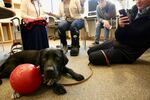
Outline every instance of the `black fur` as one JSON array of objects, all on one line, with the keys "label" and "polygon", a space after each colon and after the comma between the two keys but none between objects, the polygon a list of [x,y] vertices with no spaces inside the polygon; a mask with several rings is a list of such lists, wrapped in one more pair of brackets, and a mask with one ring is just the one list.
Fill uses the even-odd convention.
[{"label": "black fur", "polygon": [[75,73],[74,71],[66,67],[67,62],[68,64],[68,59],[65,54],[64,54],[62,50],[58,49],[48,49],[50,48],[42,50],[41,51],[33,50],[22,51],[14,54],[9,57],[2,65],[0,68],[0,85],[2,82],[1,78],[9,78],[10,75],[14,68],[20,64],[29,63],[33,64],[37,66],[40,66],[40,70],[41,72],[44,76],[44,82],[52,87],[53,91],[57,94],[62,94],[66,93],[66,91],[64,87],[62,85],[57,83],[60,78],[62,74],[68,74],[73,78],[78,81],[80,81],[84,79],[84,77],[80,74]]}]

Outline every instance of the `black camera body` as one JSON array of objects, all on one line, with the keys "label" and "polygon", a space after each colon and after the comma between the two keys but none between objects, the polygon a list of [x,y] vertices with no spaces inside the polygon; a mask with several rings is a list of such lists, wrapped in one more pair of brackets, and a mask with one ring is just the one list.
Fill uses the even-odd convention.
[{"label": "black camera body", "polygon": [[125,9],[121,9],[120,11],[119,9],[119,12],[121,16],[122,17],[123,17],[127,16],[129,19],[129,21],[125,21],[125,23],[131,23],[131,18],[129,17],[131,17],[128,9],[127,12]]},{"label": "black camera body", "polygon": [[122,10],[119,10],[120,15],[122,15],[122,17],[127,16],[128,16],[128,15],[125,9],[120,9]]}]

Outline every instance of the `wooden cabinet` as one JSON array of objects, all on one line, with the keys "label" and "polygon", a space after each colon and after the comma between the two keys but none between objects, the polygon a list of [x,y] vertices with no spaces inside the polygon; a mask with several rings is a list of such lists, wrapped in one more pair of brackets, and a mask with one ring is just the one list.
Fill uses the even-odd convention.
[{"label": "wooden cabinet", "polygon": [[21,0],[13,0],[12,3],[12,8],[15,9],[20,9],[21,7]]},{"label": "wooden cabinet", "polygon": [[9,22],[1,22],[0,20],[0,43],[11,42],[13,41],[12,30],[11,22],[7,21]]}]

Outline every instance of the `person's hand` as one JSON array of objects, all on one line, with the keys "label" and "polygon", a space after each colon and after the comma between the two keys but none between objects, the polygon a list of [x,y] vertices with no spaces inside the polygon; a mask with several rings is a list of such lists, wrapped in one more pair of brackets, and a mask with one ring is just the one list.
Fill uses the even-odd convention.
[{"label": "person's hand", "polygon": [[119,26],[123,28],[124,26],[129,24],[129,17],[127,16],[124,17],[120,16],[119,19]]},{"label": "person's hand", "polygon": [[108,20],[103,20],[103,27],[108,28],[106,29],[111,29],[112,26],[110,24]]},{"label": "person's hand", "polygon": [[86,0],[80,0],[81,7],[84,7],[84,4]]},{"label": "person's hand", "polygon": [[51,12],[44,12],[50,16],[55,16],[53,17],[59,18],[59,16]]},{"label": "person's hand", "polygon": [[43,12],[46,14],[50,16],[53,16],[53,13],[49,12]]},{"label": "person's hand", "polygon": [[100,21],[96,21],[96,28],[98,26],[99,22]]}]

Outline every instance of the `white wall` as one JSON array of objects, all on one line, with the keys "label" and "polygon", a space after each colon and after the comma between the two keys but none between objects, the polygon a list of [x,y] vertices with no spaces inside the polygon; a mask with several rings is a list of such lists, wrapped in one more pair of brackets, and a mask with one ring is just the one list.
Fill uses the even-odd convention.
[{"label": "white wall", "polygon": [[4,7],[4,3],[3,0],[0,0],[0,7]]},{"label": "white wall", "polygon": [[59,5],[58,5],[61,0],[41,0],[42,5],[45,11],[48,12],[52,12],[57,13],[59,8]]},{"label": "white wall", "polygon": [[131,9],[132,7],[135,3],[135,1],[131,0],[123,0],[123,5],[124,3],[123,8],[126,9]]},{"label": "white wall", "polygon": [[[119,10],[124,8],[125,9],[129,9],[136,3],[132,0],[107,0],[115,4],[117,13],[117,15]],[[86,0],[84,8],[85,13],[84,11],[84,14],[86,16],[88,16],[88,0]]]}]

